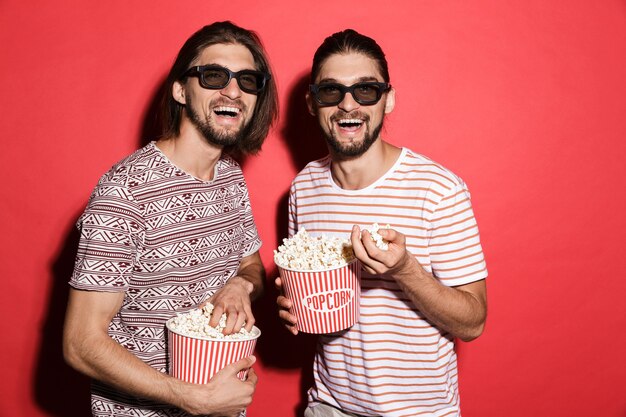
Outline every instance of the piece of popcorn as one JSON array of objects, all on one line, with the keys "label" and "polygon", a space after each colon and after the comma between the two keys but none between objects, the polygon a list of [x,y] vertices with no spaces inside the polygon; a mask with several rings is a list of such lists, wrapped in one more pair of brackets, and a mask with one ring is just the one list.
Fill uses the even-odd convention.
[{"label": "piece of popcorn", "polygon": [[371,228],[367,228],[370,234],[372,239],[378,248],[382,250],[388,250],[388,242],[377,232],[381,229],[389,229],[390,225],[388,224],[383,227],[379,226],[378,223],[374,223]]},{"label": "piece of popcorn", "polygon": [[325,269],[342,266],[347,264],[354,259],[354,254],[349,240],[323,235],[316,237],[310,236],[306,230],[302,228],[293,236],[287,239],[283,239],[283,244],[278,247],[274,252],[274,260],[277,265],[281,267],[297,270],[316,270]]},{"label": "piece of popcorn", "polygon": [[226,335],[222,334],[226,324],[227,314],[222,314],[217,327],[212,327],[209,323],[214,306],[209,302],[201,309],[193,309],[186,313],[179,313],[171,320],[169,325],[172,330],[185,336],[194,337],[216,339],[246,339],[255,336],[255,330],[248,332],[243,326],[238,333]]}]

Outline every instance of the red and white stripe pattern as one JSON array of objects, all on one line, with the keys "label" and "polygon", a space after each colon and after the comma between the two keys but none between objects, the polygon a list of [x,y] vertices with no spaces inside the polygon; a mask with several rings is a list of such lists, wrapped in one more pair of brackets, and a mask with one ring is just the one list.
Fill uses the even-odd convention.
[{"label": "red and white stripe pattern", "polygon": [[[346,412],[360,415],[394,417],[432,416],[437,417],[456,417],[460,416],[457,363],[453,337],[435,326],[421,313],[391,275],[371,275],[363,271],[361,281],[360,318],[348,331],[330,336],[321,335],[314,365],[314,384],[308,395],[311,402],[325,402]],[[372,185],[359,190],[344,190],[334,182],[330,171],[331,161],[327,158],[309,164],[293,181],[289,201],[289,237],[304,227],[312,237],[323,235],[345,237],[349,235],[354,224],[367,229],[373,222],[393,228],[405,235],[407,248],[427,271],[432,273],[444,286],[459,286],[487,278],[487,272],[468,190],[462,180],[441,165],[404,148],[395,165]]]},{"label": "red and white stripe pattern", "polygon": [[[168,329],[169,371],[172,376],[191,383],[200,384],[207,384],[213,375],[226,366],[252,354],[260,333],[253,339],[199,339],[181,335]],[[243,380],[246,378],[247,370],[238,373],[238,377]],[[257,327],[253,328],[258,331]]]},{"label": "red and white stripe pattern", "polygon": [[337,332],[351,327],[359,318],[361,265],[359,261],[354,261],[347,265],[334,269],[319,271],[295,271],[279,267],[279,272],[282,279],[287,297],[293,301],[293,306],[289,311],[297,317],[297,327],[299,331],[316,334],[324,334]]}]

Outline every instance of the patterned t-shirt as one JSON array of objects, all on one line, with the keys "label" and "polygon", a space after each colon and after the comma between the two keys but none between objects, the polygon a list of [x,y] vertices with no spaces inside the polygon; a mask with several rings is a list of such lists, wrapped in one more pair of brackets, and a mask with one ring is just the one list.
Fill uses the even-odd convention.
[{"label": "patterned t-shirt", "polygon": [[[393,278],[373,275],[363,271],[359,321],[348,330],[320,337],[314,365],[314,386],[309,392],[310,403],[324,402],[348,412],[366,416],[460,416],[454,337],[436,327],[421,314]],[[308,164],[292,182],[289,207],[289,235],[304,227],[312,235],[333,235],[348,238],[353,224],[368,229],[374,223],[389,225],[405,235],[407,248],[427,271],[432,273],[443,285],[454,286],[466,284],[486,278],[487,272],[467,188],[460,178],[436,163],[407,149],[403,151],[393,167],[373,184],[361,190],[343,190],[332,180],[329,157]]]},{"label": "patterned t-shirt", "polygon": [[[242,258],[255,253],[261,245],[252,213],[246,184],[239,165],[228,156],[223,156],[216,164],[213,181],[203,181],[189,175],[172,164],[153,142],[116,164],[100,179],[78,224],[81,234],[76,263],[69,285],[80,290],[125,292],[123,304],[109,326],[109,335],[143,361],[161,372],[167,372],[167,362],[165,322],[179,312],[188,310],[203,302],[235,275]],[[92,388],[92,411],[94,416],[183,416],[183,411],[135,398],[94,381]]]}]

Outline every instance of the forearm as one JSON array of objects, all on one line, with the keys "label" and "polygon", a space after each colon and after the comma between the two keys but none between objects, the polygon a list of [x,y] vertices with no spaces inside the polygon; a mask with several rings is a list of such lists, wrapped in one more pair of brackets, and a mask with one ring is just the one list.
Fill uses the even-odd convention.
[{"label": "forearm", "polygon": [[484,280],[474,283],[458,287],[449,287],[442,284],[431,274],[424,270],[414,257],[407,252],[405,266],[393,274],[394,278],[404,292],[411,300],[419,311],[430,321],[443,330],[464,341],[469,341],[474,339],[482,333],[486,319],[486,297],[484,297]]},{"label": "forearm", "polygon": [[120,390],[138,397],[149,399],[162,403],[167,403],[180,407],[179,399],[183,398],[184,383],[147,365],[107,335],[92,333],[94,334],[67,337],[63,347],[66,360],[72,367],[94,379],[99,380]]},{"label": "forearm", "polygon": [[261,262],[260,257],[253,262],[248,262],[240,267],[237,273],[237,277],[244,281],[244,284],[250,296],[250,300],[253,301],[262,295],[264,291],[265,274],[265,270]]},{"label": "forearm", "polygon": [[228,366],[214,376],[208,384],[193,384],[174,378],[151,367],[114,340],[108,334],[108,326],[122,305],[124,292],[108,292],[82,291],[71,289],[67,308],[63,338],[64,355],[68,363],[76,369],[119,390],[138,397],[172,405],[182,409],[191,414],[208,414],[229,415],[242,410],[250,403],[256,384],[256,378],[252,370],[248,373],[250,381],[242,382],[236,376],[239,371],[249,368],[254,362],[254,358],[247,358]]},{"label": "forearm", "polygon": [[[172,405],[181,409],[192,415],[234,415],[250,404],[256,383],[256,376],[250,367],[254,362],[254,358],[245,358],[216,373],[208,384],[191,384],[157,371],[140,360],[108,336],[91,335],[85,338],[78,344],[66,343],[64,347],[66,360],[78,370],[94,378],[102,381],[120,390],[138,397]],[[244,369],[248,369],[248,380],[244,382],[238,379],[236,374]]]}]

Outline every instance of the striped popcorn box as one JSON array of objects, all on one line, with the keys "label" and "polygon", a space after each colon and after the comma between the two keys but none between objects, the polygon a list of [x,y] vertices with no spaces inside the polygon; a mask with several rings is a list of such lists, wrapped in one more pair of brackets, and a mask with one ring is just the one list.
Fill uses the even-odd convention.
[{"label": "striped popcorn box", "polygon": [[357,259],[344,266],[332,269],[309,271],[298,271],[278,266],[280,276],[282,280],[286,296],[293,301],[293,306],[289,311],[297,317],[297,330],[307,333],[320,334],[334,333],[351,327],[359,318],[361,263]]},{"label": "striped popcorn box", "polygon": [[[226,366],[252,354],[257,340],[261,333],[255,325],[251,331],[252,337],[245,339],[215,339],[192,337],[184,335],[172,330],[169,325],[170,320],[166,323],[168,331],[169,372],[172,376],[191,383],[202,384],[207,384],[214,374]],[[237,376],[244,381],[248,371],[240,371]]]}]

